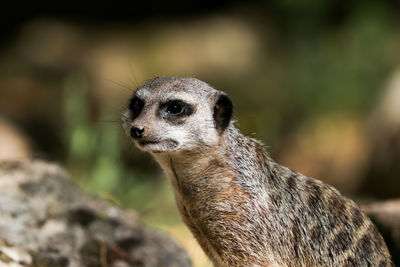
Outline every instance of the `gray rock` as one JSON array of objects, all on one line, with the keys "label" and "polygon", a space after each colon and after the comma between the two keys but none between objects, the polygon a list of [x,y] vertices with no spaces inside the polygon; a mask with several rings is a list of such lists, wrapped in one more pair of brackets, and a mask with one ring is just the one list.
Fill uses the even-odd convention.
[{"label": "gray rock", "polygon": [[39,161],[14,162],[0,162],[0,266],[134,266],[191,266],[187,253],[176,245],[171,239],[161,233],[156,233],[145,228],[134,214],[124,211],[108,202],[86,194],[67,178],[66,173],[57,165]]}]

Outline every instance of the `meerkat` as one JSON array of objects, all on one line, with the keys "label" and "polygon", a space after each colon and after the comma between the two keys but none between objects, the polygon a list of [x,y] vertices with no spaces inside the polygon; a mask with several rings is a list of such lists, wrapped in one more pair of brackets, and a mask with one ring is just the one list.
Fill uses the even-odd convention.
[{"label": "meerkat", "polygon": [[291,170],[274,162],[267,154],[261,142],[242,135],[234,125],[232,101],[226,94],[195,78],[157,77],[136,90],[130,100],[122,116],[123,126],[126,132],[140,149],[151,153],[166,173],[174,192],[178,208],[183,220],[215,266],[237,267],[250,266],[394,266],[387,248],[380,234],[372,223],[353,201],[343,196],[334,188],[320,181]]}]

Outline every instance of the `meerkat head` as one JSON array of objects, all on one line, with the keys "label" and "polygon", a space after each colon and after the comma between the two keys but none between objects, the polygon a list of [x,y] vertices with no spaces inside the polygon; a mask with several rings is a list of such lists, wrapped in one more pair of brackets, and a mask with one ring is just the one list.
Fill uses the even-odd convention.
[{"label": "meerkat head", "polygon": [[131,136],[137,146],[143,150],[153,152],[173,152],[198,149],[204,146],[212,146],[216,144],[226,128],[230,125],[233,111],[233,106],[229,97],[224,93],[213,88],[204,82],[193,78],[164,77],[154,79],[137,89],[129,101],[128,105],[122,116],[124,129],[129,136]]}]

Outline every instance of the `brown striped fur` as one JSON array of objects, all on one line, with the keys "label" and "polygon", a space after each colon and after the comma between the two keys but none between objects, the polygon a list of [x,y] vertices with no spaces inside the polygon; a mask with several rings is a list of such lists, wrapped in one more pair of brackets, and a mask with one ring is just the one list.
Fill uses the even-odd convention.
[{"label": "brown striped fur", "polygon": [[[140,148],[151,153],[166,172],[174,191],[178,208],[184,221],[215,266],[308,266],[393,266],[385,243],[373,224],[360,210],[354,202],[343,196],[333,187],[277,164],[268,156],[260,142],[244,136],[235,128],[232,120],[221,123],[215,120],[225,120],[230,113],[223,110],[228,100],[218,101],[223,92],[214,89],[205,83],[192,78],[167,77],[154,79],[139,89],[134,93],[146,102],[140,115],[133,120],[129,109],[123,114],[124,126],[128,133],[131,127],[145,126],[146,132],[144,140],[156,141],[149,145],[141,145],[140,140],[135,140]],[[181,99],[191,104],[194,113],[189,116],[179,118],[179,123],[167,118],[159,111],[161,104],[172,98]]]}]

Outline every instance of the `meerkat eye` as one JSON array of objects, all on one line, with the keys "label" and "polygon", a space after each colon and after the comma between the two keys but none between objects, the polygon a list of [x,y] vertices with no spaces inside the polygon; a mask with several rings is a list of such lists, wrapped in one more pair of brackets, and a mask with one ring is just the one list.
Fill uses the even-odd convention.
[{"label": "meerkat eye", "polygon": [[182,117],[186,117],[189,116],[195,112],[195,107],[192,105],[183,101],[179,100],[171,100],[164,103],[162,103],[159,110],[161,115],[162,116],[167,119],[174,120]]},{"label": "meerkat eye", "polygon": [[128,109],[131,110],[133,118],[135,118],[139,115],[142,110],[144,106],[144,101],[139,98],[135,96],[130,100],[128,105]]},{"label": "meerkat eye", "polygon": [[166,109],[166,113],[173,115],[178,115],[182,114],[185,110],[185,106],[181,103],[177,101],[173,101],[169,103],[168,104]]}]

